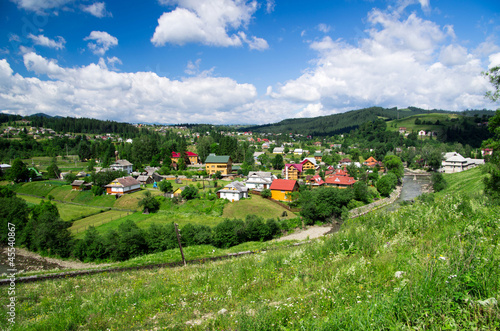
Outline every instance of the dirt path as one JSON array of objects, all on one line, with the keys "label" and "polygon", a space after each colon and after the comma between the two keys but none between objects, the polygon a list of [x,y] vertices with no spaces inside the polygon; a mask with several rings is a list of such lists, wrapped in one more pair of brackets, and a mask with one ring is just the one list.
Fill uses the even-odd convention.
[{"label": "dirt path", "polygon": [[[48,270],[67,269],[83,269],[100,267],[110,265],[108,264],[96,264],[84,263],[77,261],[71,261],[58,259],[54,258],[44,257],[38,254],[16,247],[15,267],[19,271],[29,272],[32,271]],[[1,261],[7,261],[7,247],[0,247]]]},{"label": "dirt path", "polygon": [[304,230],[300,230],[289,235],[276,239],[276,241],[291,240],[297,240],[314,239],[320,237],[324,235],[332,230],[332,226],[311,226]]}]

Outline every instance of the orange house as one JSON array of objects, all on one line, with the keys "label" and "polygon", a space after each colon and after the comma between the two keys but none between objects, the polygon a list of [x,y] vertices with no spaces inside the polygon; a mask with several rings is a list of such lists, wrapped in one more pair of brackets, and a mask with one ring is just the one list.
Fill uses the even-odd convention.
[{"label": "orange house", "polygon": [[371,156],[371,157],[368,158],[363,164],[369,167],[376,167],[374,166],[378,164],[378,161]]},{"label": "orange house", "polygon": [[291,193],[299,190],[299,186],[296,180],[276,179],[272,181],[270,188],[272,195],[272,199],[282,201],[291,201]]}]

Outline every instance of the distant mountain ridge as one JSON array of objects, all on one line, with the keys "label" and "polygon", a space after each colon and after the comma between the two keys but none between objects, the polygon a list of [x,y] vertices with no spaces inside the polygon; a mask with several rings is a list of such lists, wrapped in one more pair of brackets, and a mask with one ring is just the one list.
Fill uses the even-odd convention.
[{"label": "distant mountain ridge", "polygon": [[409,107],[405,109],[374,107],[370,107],[357,110],[354,110],[343,113],[317,117],[311,118],[303,118],[287,119],[277,123],[262,125],[250,126],[240,129],[242,131],[249,131],[261,133],[290,133],[317,136],[330,136],[349,132],[357,128],[363,123],[381,118],[388,120],[400,119],[416,115],[432,113],[453,113],[468,116],[472,116],[475,114],[481,115],[487,113],[493,114],[493,111],[483,110],[469,110],[462,112],[454,112],[436,109],[428,110],[415,107]]}]

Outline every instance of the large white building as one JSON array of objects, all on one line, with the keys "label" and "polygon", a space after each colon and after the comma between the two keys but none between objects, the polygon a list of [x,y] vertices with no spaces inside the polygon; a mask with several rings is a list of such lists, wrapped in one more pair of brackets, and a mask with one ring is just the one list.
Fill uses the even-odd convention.
[{"label": "large white building", "polygon": [[484,159],[477,159],[465,158],[457,152],[449,152],[444,155],[441,168],[441,172],[447,173],[451,173],[460,172],[469,169],[473,168],[479,165],[484,164]]},{"label": "large white building", "polygon": [[125,171],[129,174],[133,173],[132,172],[133,164],[126,160],[117,160],[117,161],[109,166],[110,169],[117,170]]},{"label": "large white building", "polygon": [[246,187],[249,189],[253,189],[257,190],[268,189],[274,179],[278,178],[270,172],[252,171],[254,172],[249,172],[249,173],[246,180],[245,181]]}]

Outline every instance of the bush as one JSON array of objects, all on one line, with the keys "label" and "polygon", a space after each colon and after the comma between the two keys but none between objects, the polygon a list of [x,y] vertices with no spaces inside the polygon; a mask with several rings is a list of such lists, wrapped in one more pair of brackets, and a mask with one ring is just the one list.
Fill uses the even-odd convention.
[{"label": "bush", "polygon": [[447,186],[447,183],[442,174],[443,173],[436,172],[432,174],[431,178],[432,186],[434,191],[437,192],[444,190]]},{"label": "bush", "polygon": [[272,195],[272,193],[270,189],[265,189],[261,191],[261,197],[266,198],[270,198]]},{"label": "bush", "polygon": [[380,193],[383,196],[388,197],[392,191],[393,191],[397,184],[398,180],[395,174],[391,172],[390,172],[380,178],[377,182],[377,189]]},{"label": "bush", "polygon": [[186,186],[184,190],[183,190],[181,194],[184,199],[189,200],[194,199],[198,197],[198,191],[194,186],[190,185],[188,186]]}]

